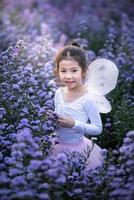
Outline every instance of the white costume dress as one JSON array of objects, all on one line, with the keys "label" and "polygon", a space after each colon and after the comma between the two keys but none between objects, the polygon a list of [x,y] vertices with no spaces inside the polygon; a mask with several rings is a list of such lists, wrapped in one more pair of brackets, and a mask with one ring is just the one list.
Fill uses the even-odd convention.
[{"label": "white costume dress", "polygon": [[[95,136],[101,134],[102,130],[102,124],[100,114],[98,109],[94,102],[91,100],[89,100],[88,93],[86,93],[82,96],[76,100],[70,103],[66,103],[63,98],[62,88],[60,88],[56,90],[54,102],[55,104],[55,112],[60,115],[63,116],[69,116],[75,120],[75,126],[71,128],[60,127],[58,130],[55,130],[55,134],[59,137],[55,139],[57,140],[56,141],[60,142],[54,146],[52,153],[52,155],[56,157],[59,153],[64,151],[66,152],[77,151],[81,153],[83,153],[85,148],[86,151],[87,147],[88,146],[91,151],[90,156],[87,161],[88,165],[87,166],[88,169],[93,169],[97,167],[102,165],[103,161],[103,158],[101,153],[101,149],[98,145],[94,143],[94,145],[93,150],[92,148],[93,142],[84,135],[85,134],[92,136]],[[90,123],[87,121],[90,120]],[[55,140],[52,141],[55,142]]]}]

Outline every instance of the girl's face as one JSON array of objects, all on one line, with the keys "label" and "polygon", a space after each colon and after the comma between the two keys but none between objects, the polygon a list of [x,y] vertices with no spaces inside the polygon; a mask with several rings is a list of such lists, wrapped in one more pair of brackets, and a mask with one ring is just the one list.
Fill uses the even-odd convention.
[{"label": "girl's face", "polygon": [[83,73],[82,69],[79,65],[75,60],[62,60],[61,62],[60,60],[59,67],[59,76],[61,83],[69,89],[73,89],[82,85],[82,79],[84,72]]}]

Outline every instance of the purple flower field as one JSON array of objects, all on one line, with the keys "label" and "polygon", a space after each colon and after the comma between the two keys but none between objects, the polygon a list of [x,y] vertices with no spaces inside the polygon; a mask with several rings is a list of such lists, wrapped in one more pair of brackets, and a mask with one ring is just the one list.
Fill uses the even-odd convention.
[{"label": "purple flower field", "polygon": [[[0,200],[77,200],[134,200],[134,194],[134,97],[133,93],[134,83],[134,15],[134,2],[131,0],[108,1],[100,0],[76,0],[72,1],[52,0],[27,0],[23,1],[13,0],[2,0],[0,3]],[[69,155],[61,153],[56,161],[49,158],[49,154],[53,148],[52,141],[54,131],[57,126],[57,115],[49,116],[48,112],[54,110],[54,95],[59,84],[53,74],[54,60],[57,49],[70,40],[76,38],[86,51],[87,59],[89,63],[97,57],[107,58],[113,60],[119,68],[119,78],[116,88],[107,97],[111,103],[112,107],[112,111],[108,114],[102,116],[103,126],[103,130],[102,134],[98,136],[95,142],[103,148],[103,153],[105,157],[105,161],[104,166],[93,171],[84,171],[86,158],[74,152]]]}]

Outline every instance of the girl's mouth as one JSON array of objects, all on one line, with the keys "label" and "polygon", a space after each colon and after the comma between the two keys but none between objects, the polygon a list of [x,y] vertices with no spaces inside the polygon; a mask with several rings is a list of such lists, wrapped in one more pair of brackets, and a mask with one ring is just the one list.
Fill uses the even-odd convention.
[{"label": "girl's mouth", "polygon": [[66,83],[74,83],[74,81],[66,81]]}]

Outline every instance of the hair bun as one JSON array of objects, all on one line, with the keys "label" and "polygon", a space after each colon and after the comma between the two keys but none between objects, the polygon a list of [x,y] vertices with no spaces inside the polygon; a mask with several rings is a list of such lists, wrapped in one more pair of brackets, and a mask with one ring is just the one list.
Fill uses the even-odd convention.
[{"label": "hair bun", "polygon": [[75,41],[72,41],[71,45],[74,46],[76,46],[80,48],[81,47],[79,43]]}]

